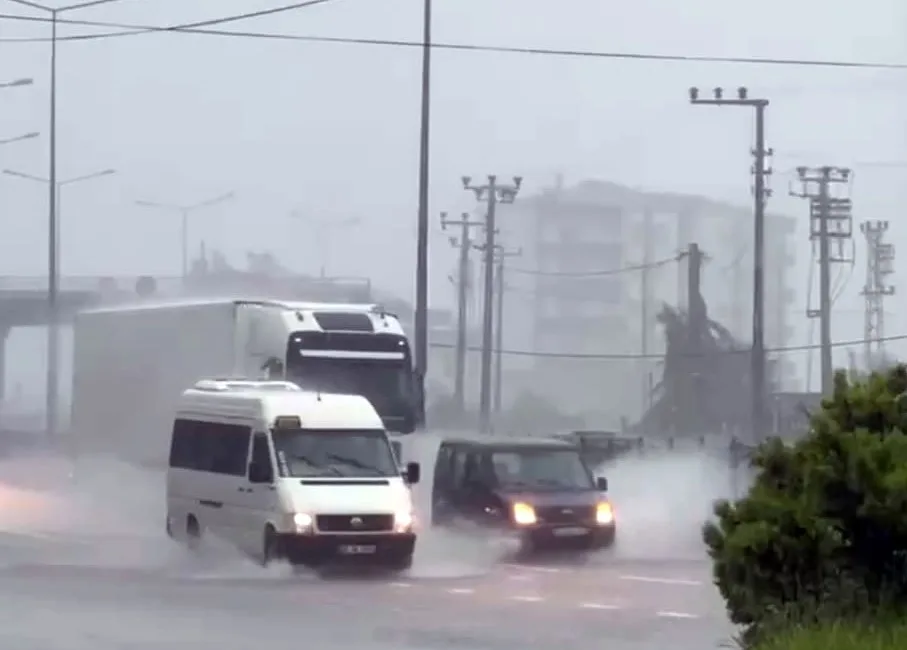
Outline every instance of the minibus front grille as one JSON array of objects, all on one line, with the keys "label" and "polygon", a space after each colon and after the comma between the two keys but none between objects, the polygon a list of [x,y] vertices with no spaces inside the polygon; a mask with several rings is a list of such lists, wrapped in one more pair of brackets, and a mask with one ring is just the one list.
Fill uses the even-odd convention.
[{"label": "minibus front grille", "polygon": [[324,532],[356,533],[371,532],[383,532],[393,530],[394,518],[393,514],[377,514],[347,515],[326,514],[315,516],[317,531]]}]

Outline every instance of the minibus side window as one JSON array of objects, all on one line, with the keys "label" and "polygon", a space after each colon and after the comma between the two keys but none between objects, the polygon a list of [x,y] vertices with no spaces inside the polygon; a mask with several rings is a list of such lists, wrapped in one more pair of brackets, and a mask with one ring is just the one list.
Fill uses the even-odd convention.
[{"label": "minibus side window", "polygon": [[243,425],[217,423],[186,419],[179,419],[175,422],[172,437],[170,459],[170,467],[235,476],[245,476],[251,436],[251,428]]}]

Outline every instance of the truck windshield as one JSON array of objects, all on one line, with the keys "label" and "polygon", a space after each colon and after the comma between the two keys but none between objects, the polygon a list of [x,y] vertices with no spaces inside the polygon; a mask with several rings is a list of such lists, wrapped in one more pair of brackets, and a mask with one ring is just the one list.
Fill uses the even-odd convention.
[{"label": "truck windshield", "polygon": [[292,477],[384,477],[399,476],[400,472],[385,432],[379,429],[347,430],[275,429],[272,434],[281,474]]},{"label": "truck windshield", "polygon": [[311,357],[299,354],[290,356],[287,370],[288,378],[305,388],[332,392],[361,395],[367,398],[382,417],[407,415],[413,404],[411,384],[411,372],[405,360]]},{"label": "truck windshield", "polygon": [[496,484],[501,488],[551,490],[594,490],[594,481],[579,452],[575,450],[529,449],[498,451],[491,452],[491,462]]}]

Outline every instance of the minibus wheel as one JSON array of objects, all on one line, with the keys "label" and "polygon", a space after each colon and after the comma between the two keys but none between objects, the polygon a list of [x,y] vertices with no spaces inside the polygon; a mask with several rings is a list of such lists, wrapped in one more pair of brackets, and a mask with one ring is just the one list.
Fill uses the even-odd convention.
[{"label": "minibus wheel", "polygon": [[278,537],[274,528],[270,524],[265,527],[263,536],[261,562],[262,567],[266,567],[275,561],[279,559],[279,550]]},{"label": "minibus wheel", "polygon": [[193,551],[199,548],[201,541],[201,529],[199,523],[194,515],[189,515],[187,519],[186,532],[187,545]]}]

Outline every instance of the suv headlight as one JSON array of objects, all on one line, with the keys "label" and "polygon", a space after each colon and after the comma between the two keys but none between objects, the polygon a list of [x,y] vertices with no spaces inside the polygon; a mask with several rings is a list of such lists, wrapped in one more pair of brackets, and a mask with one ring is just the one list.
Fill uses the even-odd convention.
[{"label": "suv headlight", "polygon": [[408,532],[414,527],[415,519],[412,512],[407,510],[402,510],[394,514],[394,531],[400,533]]},{"label": "suv headlight", "polygon": [[596,523],[600,525],[611,525],[614,521],[614,512],[611,503],[607,501],[603,501],[598,503],[596,510]]},{"label": "suv headlight", "polygon": [[512,509],[513,520],[518,525],[532,525],[538,522],[534,508],[530,504],[519,502],[513,504]]}]

